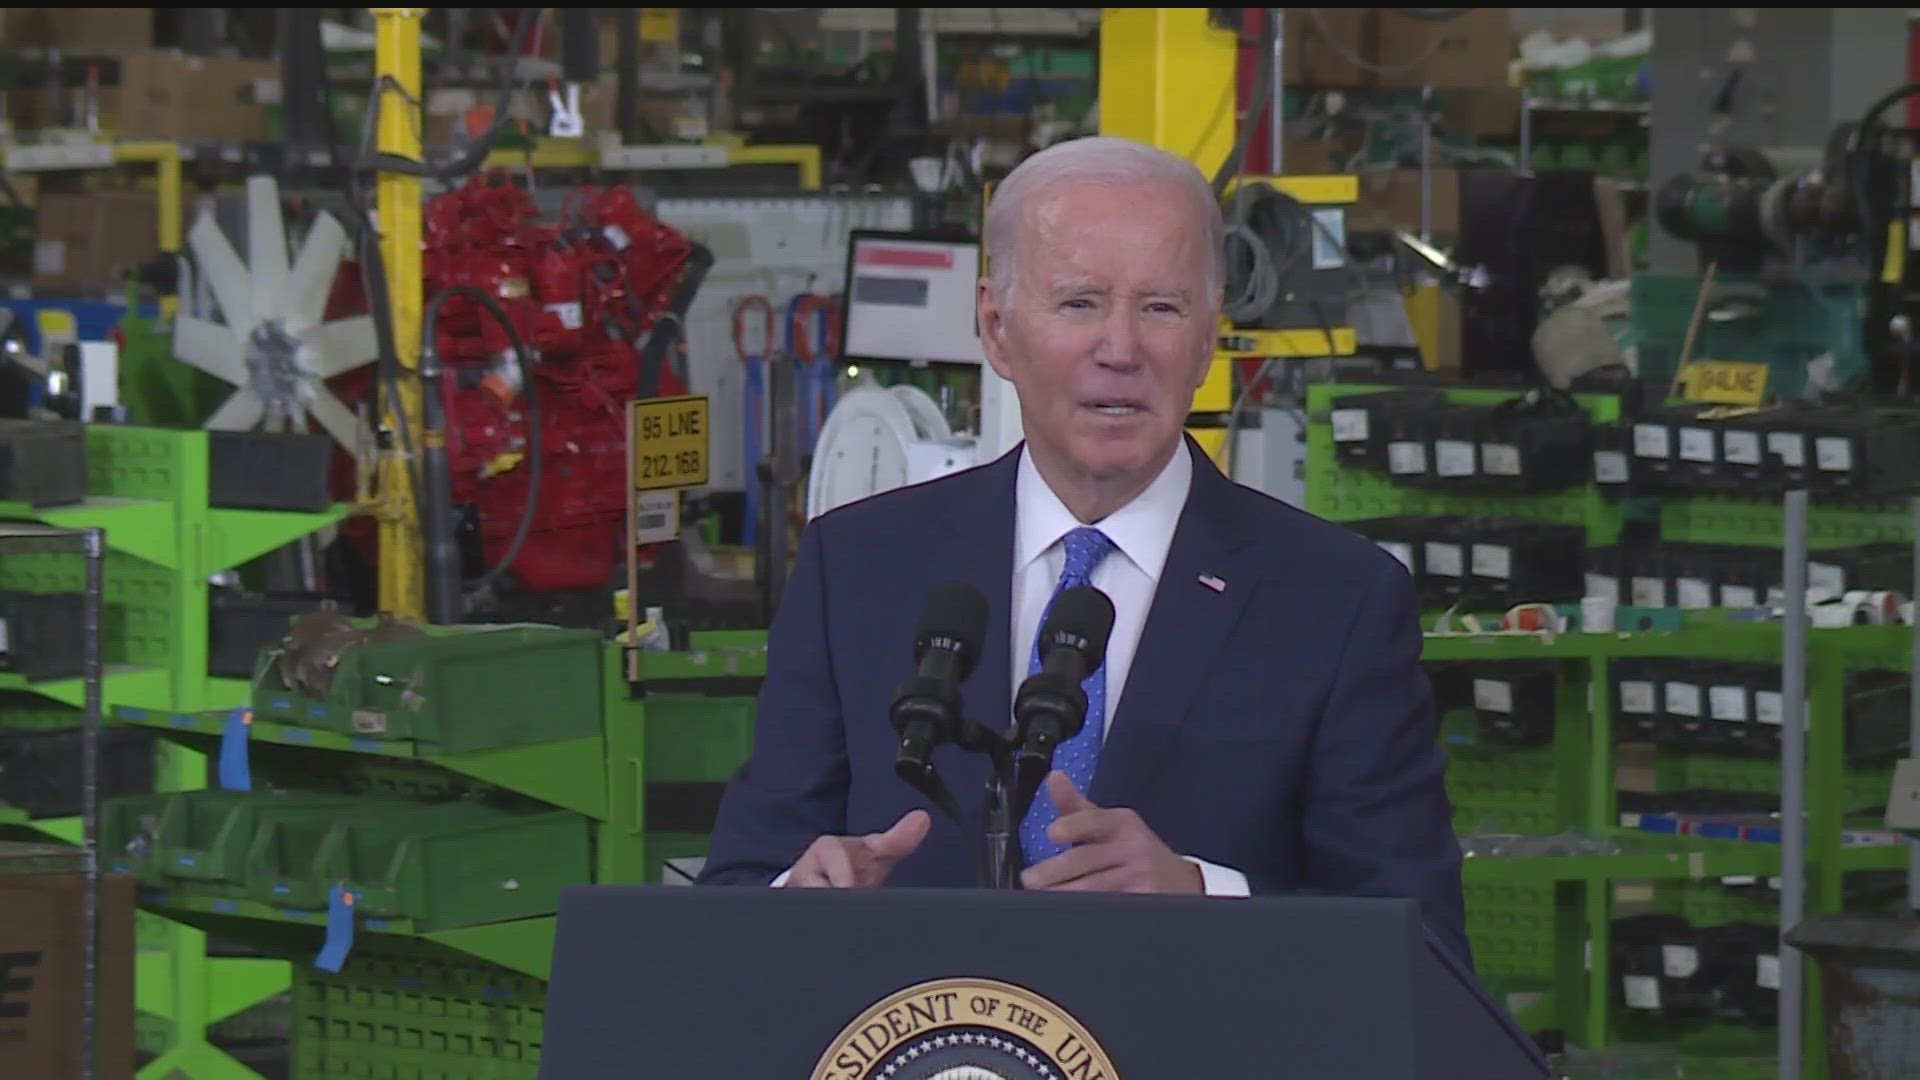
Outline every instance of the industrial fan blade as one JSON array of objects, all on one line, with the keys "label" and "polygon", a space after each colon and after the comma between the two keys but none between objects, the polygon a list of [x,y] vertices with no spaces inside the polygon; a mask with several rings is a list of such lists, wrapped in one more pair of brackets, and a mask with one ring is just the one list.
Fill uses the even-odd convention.
[{"label": "industrial fan blade", "polygon": [[223,318],[237,340],[245,341],[258,321],[252,302],[253,295],[247,267],[243,265],[229,240],[212,215],[202,213],[190,232],[188,242],[200,273],[213,293]]},{"label": "industrial fan blade", "polygon": [[190,316],[182,315],[175,318],[173,352],[176,358],[236,387],[246,387],[249,383],[244,344],[229,326]]},{"label": "industrial fan blade", "polygon": [[247,179],[247,198],[248,216],[247,233],[248,249],[247,268],[252,276],[253,313],[259,318],[283,318],[291,313],[283,308],[289,273],[289,260],[277,184],[271,176],[252,176]]},{"label": "industrial fan blade", "polygon": [[340,261],[348,254],[349,241],[343,226],[330,213],[320,212],[307,232],[286,283],[282,306],[290,327],[298,331],[321,325],[324,318],[326,306]]},{"label": "industrial fan blade", "polygon": [[378,343],[372,316],[363,315],[317,325],[304,332],[302,365],[310,374],[322,379],[329,379],[373,361],[378,353]]},{"label": "industrial fan blade", "polygon": [[358,417],[330,390],[318,382],[309,382],[305,389],[307,411],[326,429],[336,443],[343,448],[353,450],[360,446],[362,425]]},{"label": "industrial fan blade", "polygon": [[265,413],[264,401],[252,389],[242,388],[235,391],[215,412],[204,425],[208,430],[237,431],[251,430],[259,424]]}]

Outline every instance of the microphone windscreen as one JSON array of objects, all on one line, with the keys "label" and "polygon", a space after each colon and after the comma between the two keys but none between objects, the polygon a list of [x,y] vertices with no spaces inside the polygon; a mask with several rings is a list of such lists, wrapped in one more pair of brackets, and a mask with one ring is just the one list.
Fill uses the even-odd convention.
[{"label": "microphone windscreen", "polygon": [[1109,597],[1097,588],[1085,585],[1068,589],[1055,600],[1042,633],[1043,649],[1061,646],[1079,648],[1085,653],[1089,672],[1099,668],[1103,663],[1115,616],[1113,605]]},{"label": "microphone windscreen", "polygon": [[936,645],[959,653],[969,670],[979,653],[986,633],[989,616],[989,604],[978,590],[964,583],[951,583],[940,586],[930,593],[924,605],[916,640],[916,654]]}]

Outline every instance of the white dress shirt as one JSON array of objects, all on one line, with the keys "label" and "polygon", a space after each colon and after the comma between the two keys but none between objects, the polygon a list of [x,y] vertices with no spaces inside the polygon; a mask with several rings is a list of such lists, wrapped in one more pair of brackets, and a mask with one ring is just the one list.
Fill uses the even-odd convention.
[{"label": "white dress shirt", "polygon": [[[1132,662],[1192,483],[1192,460],[1184,438],[1166,467],[1139,496],[1101,521],[1093,523],[1115,547],[1094,569],[1089,582],[1112,600],[1115,616],[1105,658],[1105,721],[1109,728],[1120,704]],[[1013,570],[1011,684],[1014,694],[1030,672],[1032,649],[1042,616],[1065,567],[1065,537],[1081,524],[1042,478],[1026,450],[1022,449],[1016,486],[1015,554]],[[1189,857],[1200,869],[1208,895],[1249,895],[1249,885],[1241,872]]]}]

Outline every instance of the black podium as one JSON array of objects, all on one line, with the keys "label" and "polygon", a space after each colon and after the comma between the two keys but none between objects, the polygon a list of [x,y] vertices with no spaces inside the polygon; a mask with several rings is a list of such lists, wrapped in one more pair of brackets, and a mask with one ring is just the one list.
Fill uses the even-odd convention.
[{"label": "black podium", "polygon": [[541,1080],[627,1080],[638,1077],[723,1077],[732,1080],[943,1080],[950,1077],[1065,1080],[1180,1080],[1216,1076],[1361,1080],[1541,1080],[1547,1062],[1482,989],[1424,934],[1411,901],[1320,898],[1190,898],[993,891],[886,889],[856,891],[600,886],[576,888],[563,895],[547,1009]]}]

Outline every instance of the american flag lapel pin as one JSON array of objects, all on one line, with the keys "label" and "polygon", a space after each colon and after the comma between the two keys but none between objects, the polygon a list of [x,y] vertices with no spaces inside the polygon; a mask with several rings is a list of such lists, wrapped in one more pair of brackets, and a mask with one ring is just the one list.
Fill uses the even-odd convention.
[{"label": "american flag lapel pin", "polygon": [[1198,579],[1202,585],[1217,593],[1223,593],[1226,585],[1223,579],[1211,574],[1201,574]]}]

